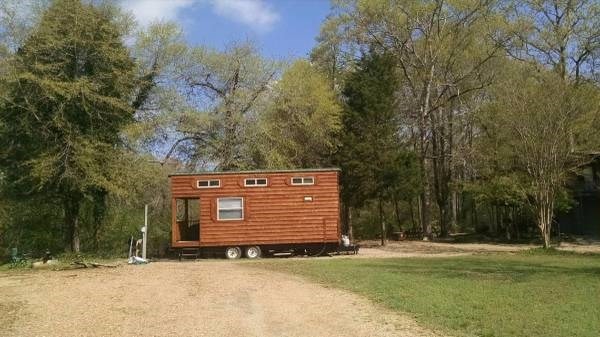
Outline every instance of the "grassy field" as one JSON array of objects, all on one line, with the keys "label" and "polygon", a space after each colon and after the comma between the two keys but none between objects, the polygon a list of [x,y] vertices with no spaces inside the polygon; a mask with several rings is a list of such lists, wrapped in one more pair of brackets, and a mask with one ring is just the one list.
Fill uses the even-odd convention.
[{"label": "grassy field", "polygon": [[456,336],[544,336],[563,337],[582,336],[597,337],[600,333],[600,255],[579,255],[572,253],[541,253],[537,250],[516,254],[495,254],[460,257],[383,259],[326,259],[261,261],[256,266],[303,275],[313,280],[359,293],[390,308],[409,314],[425,326]]}]

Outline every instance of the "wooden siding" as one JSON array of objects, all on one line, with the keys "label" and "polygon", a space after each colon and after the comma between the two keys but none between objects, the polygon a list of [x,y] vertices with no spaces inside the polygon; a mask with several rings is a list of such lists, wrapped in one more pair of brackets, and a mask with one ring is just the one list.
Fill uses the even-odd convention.
[{"label": "wooden siding", "polygon": [[[232,173],[200,175],[179,175],[171,177],[171,190],[173,199],[172,218],[173,239],[172,243],[174,247],[194,246],[220,246],[335,242],[339,242],[339,194],[338,171],[315,171],[260,173]],[[179,236],[175,218],[175,198],[199,198],[200,206],[200,241],[177,241]],[[244,197],[244,220],[217,220],[217,199],[227,197]],[[267,178],[268,182],[266,187],[244,187],[244,178]],[[197,180],[219,179],[221,183],[219,188],[197,188]],[[291,185],[291,177],[314,177],[315,185]],[[304,201],[305,197],[312,197],[312,201]]]}]

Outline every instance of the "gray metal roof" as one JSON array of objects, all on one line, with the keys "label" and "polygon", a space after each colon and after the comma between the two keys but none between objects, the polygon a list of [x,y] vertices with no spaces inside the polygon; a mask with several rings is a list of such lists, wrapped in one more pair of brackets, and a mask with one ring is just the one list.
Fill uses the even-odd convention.
[{"label": "gray metal roof", "polygon": [[216,175],[239,174],[249,174],[272,173],[283,173],[306,172],[322,172],[341,171],[341,168],[315,168],[313,169],[292,169],[270,170],[258,170],[236,171],[214,171],[175,173],[169,175],[169,177],[174,176],[185,176],[208,175]]}]

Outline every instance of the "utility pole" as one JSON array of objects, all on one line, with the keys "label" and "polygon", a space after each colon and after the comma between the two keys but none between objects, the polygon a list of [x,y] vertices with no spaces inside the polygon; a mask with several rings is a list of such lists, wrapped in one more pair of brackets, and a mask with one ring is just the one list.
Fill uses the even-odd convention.
[{"label": "utility pole", "polygon": [[148,222],[148,204],[146,204],[145,207],[145,211],[144,218],[145,216],[143,231],[143,240],[142,257],[145,261],[147,254],[146,256],[147,250],[147,242]]}]

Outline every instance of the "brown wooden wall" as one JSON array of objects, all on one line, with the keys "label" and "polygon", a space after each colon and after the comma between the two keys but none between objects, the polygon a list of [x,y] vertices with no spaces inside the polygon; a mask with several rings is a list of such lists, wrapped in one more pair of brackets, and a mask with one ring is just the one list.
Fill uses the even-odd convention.
[{"label": "brown wooden wall", "polygon": [[[338,170],[326,171],[279,172],[265,173],[232,173],[197,175],[171,175],[172,209],[172,243],[173,247],[243,245],[338,242],[340,233]],[[179,235],[176,223],[176,213],[175,202],[176,198],[200,198],[200,241],[178,241]],[[217,201],[218,197],[244,197],[244,220],[217,221]],[[244,187],[244,178],[268,178],[268,187]],[[292,177],[314,177],[315,185],[298,186],[292,185],[290,181]],[[217,188],[197,188],[197,180],[219,179],[221,186]],[[313,201],[303,201],[306,196],[312,197]]]}]

